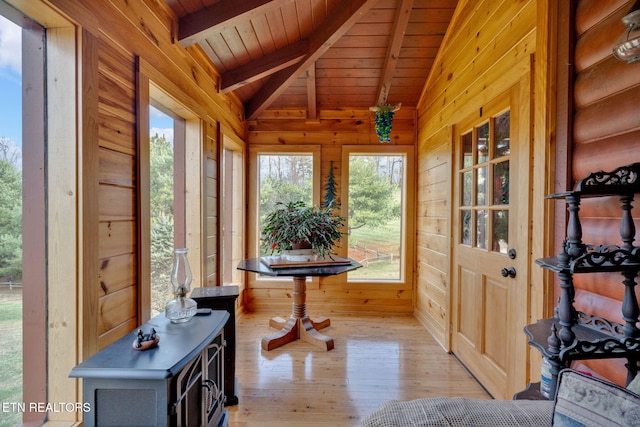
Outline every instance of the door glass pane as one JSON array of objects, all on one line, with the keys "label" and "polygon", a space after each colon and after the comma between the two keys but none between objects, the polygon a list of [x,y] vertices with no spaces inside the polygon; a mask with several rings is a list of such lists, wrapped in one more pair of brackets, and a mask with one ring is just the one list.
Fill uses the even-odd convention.
[{"label": "door glass pane", "polygon": [[488,211],[486,210],[477,210],[476,213],[476,248],[487,249],[488,247],[488,225],[487,221]]},{"label": "door glass pane", "polygon": [[[313,187],[313,154],[262,154],[258,156],[259,178],[259,212],[258,217],[260,234],[263,227],[265,217],[278,208],[278,202],[285,204],[292,202],[302,201],[308,206],[312,205]],[[269,255],[268,251],[262,248],[259,256]]]},{"label": "door glass pane", "polygon": [[476,169],[477,178],[476,176],[476,205],[485,206],[487,203],[488,188],[487,183],[487,175],[488,169],[486,166],[479,168]]},{"label": "door glass pane", "polygon": [[501,162],[494,165],[494,172],[493,179],[494,183],[493,194],[493,204],[504,205],[509,204],[509,160]]},{"label": "door glass pane", "polygon": [[471,210],[465,210],[461,212],[461,243],[464,245],[471,246],[472,242],[471,241],[471,232],[472,234],[471,225],[472,227],[471,218]]},{"label": "door glass pane", "polygon": [[402,240],[402,222],[404,207],[404,181],[405,155],[387,155],[359,154],[349,156],[349,177],[348,256],[362,264],[363,268],[348,273],[348,279],[401,280],[402,253],[401,248]]},{"label": "door glass pane", "polygon": [[472,202],[472,197],[473,193],[472,186],[473,182],[472,181],[472,171],[467,171],[462,174],[462,206],[471,206]]},{"label": "door glass pane", "polygon": [[494,128],[495,130],[495,137],[493,141],[494,144],[493,149],[493,159],[500,157],[505,156],[510,154],[510,111],[506,111],[495,118]]},{"label": "door glass pane", "polygon": [[472,133],[470,132],[463,135],[461,139],[461,149],[463,158],[462,161],[462,168],[468,168],[473,165],[473,156],[472,149],[473,151],[472,142]]},{"label": "door glass pane", "polygon": [[506,254],[508,250],[508,227],[509,211],[505,210],[497,210],[493,212],[492,218],[493,224],[493,233],[492,242],[493,240],[492,250],[501,253]]},{"label": "door glass pane", "polygon": [[484,163],[488,160],[489,142],[489,123],[485,123],[477,128],[477,142],[476,146],[477,150],[477,160],[476,164]]}]

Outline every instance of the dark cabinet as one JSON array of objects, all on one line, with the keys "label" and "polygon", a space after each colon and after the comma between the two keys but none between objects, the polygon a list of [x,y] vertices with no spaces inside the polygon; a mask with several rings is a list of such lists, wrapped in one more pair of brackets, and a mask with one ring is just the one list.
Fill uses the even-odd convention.
[{"label": "dark cabinet", "polygon": [[236,301],[239,295],[239,287],[235,285],[203,287],[193,289],[191,296],[197,303],[198,308],[209,308],[215,310],[226,310],[229,314],[229,319],[225,325],[224,329],[225,339],[227,343],[225,350],[225,377],[224,381],[225,405],[230,406],[238,404],[238,386],[235,373],[236,355],[236,340],[235,309]]},{"label": "dark cabinet", "polygon": [[228,421],[228,414],[224,406],[224,327],[230,315],[225,311],[213,311],[208,315],[196,316],[186,323],[172,324],[162,313],[140,327],[145,333],[154,327],[160,339],[157,347],[143,351],[133,349],[132,344],[136,337],[137,329],[94,355],[71,370],[71,377],[83,378],[84,398],[90,410],[84,414],[84,426],[225,426]]},{"label": "dark cabinet", "polygon": [[[640,192],[640,162],[608,172],[595,172],[578,182],[574,191],[551,195],[549,198],[564,199],[568,210],[567,234],[560,253],[556,256],[536,260],[541,267],[553,271],[559,279],[560,297],[554,317],[541,320],[524,328],[531,346],[539,350],[551,363],[551,400],[555,397],[558,372],[576,360],[622,358],[627,360],[627,384],[637,373],[640,356],[640,331],[637,326],[640,312],[635,292],[636,278],[640,269],[640,247],[633,245],[636,233],[632,212],[634,195]],[[577,311],[574,306],[575,289],[572,282],[575,275],[602,272],[619,272],[624,292],[621,308],[624,325]],[[579,212],[581,199],[606,196],[610,200],[618,201],[621,213],[619,241],[623,244],[594,245],[583,242]],[[530,385],[525,392],[517,394],[515,398],[536,396],[538,389]]]}]

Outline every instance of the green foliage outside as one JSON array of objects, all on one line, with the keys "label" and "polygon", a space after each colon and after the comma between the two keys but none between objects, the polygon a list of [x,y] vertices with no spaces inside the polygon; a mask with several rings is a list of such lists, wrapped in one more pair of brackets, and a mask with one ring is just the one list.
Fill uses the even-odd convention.
[{"label": "green foliage outside", "polygon": [[22,175],[10,153],[10,141],[4,138],[0,138],[0,281],[9,281],[20,282],[22,277]]},{"label": "green foliage outside", "polygon": [[[23,371],[22,360],[22,289],[12,289],[0,288],[0,332],[2,336],[0,348],[0,402],[17,403],[22,403],[22,375]],[[0,427],[12,427],[20,424],[22,420],[22,414],[18,411],[4,412],[0,418]]]},{"label": "green foliage outside", "polygon": [[400,203],[394,197],[398,188],[388,176],[381,172],[375,160],[377,156],[351,156],[349,168],[350,177],[349,184],[349,225],[350,233],[355,229],[365,226],[374,227],[386,224],[389,221],[400,216]]},{"label": "green foliage outside", "polygon": [[170,280],[174,242],[174,215],[173,211],[174,195],[174,162],[173,143],[162,136],[155,135],[150,138],[150,196],[151,270],[151,316],[163,312],[167,302],[173,298]]}]

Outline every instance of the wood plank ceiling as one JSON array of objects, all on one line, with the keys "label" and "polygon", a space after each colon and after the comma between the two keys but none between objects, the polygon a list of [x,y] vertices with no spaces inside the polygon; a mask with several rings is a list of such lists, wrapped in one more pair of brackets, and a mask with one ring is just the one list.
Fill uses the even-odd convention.
[{"label": "wood plank ceiling", "polygon": [[178,42],[185,46],[198,45],[207,55],[220,75],[221,91],[233,93],[244,103],[246,120],[255,120],[267,109],[306,109],[308,119],[315,120],[320,109],[363,109],[382,104],[402,104],[403,108],[415,108],[457,4],[457,0],[165,0],[178,18]]}]

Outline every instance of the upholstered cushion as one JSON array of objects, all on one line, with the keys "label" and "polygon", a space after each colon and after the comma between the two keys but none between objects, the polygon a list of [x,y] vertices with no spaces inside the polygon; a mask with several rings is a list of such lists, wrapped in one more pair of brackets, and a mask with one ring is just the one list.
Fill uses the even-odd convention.
[{"label": "upholstered cushion", "polygon": [[558,385],[553,414],[553,425],[558,427],[603,426],[609,427],[618,426],[640,426],[640,396],[626,389],[605,381],[572,370],[566,369],[559,374]]},{"label": "upholstered cushion", "polygon": [[436,397],[419,399],[410,401],[390,401],[383,404],[375,411],[362,419],[361,423],[362,427],[407,427],[430,426],[468,426],[481,427],[550,426],[553,408],[553,401],[532,401],[522,400],[516,401],[471,399],[455,397],[455,398]]},{"label": "upholstered cushion", "polygon": [[636,375],[634,379],[628,384],[626,388],[631,391],[635,393],[640,395],[640,375]]}]

